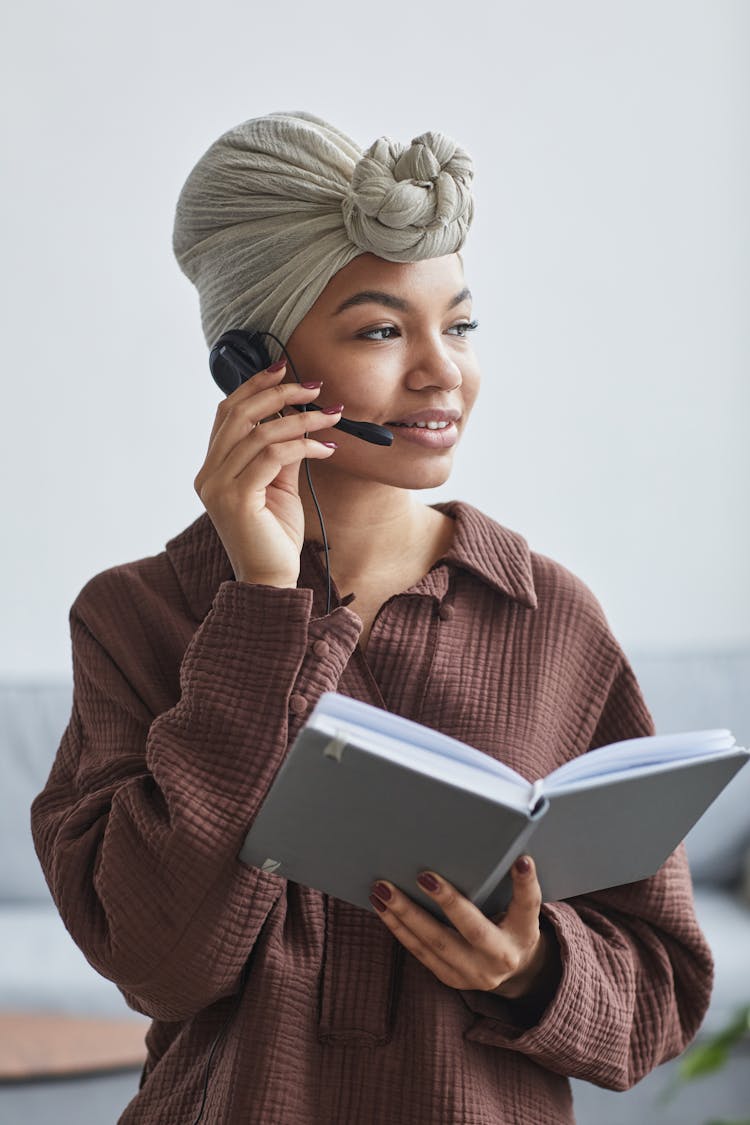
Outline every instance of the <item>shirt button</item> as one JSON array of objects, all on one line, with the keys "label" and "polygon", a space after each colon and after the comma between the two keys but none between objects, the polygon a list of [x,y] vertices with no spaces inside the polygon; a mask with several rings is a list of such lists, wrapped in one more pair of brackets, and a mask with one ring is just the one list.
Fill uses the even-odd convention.
[{"label": "shirt button", "polygon": [[439,607],[438,614],[441,620],[447,621],[452,619],[454,615],[454,606],[443,603]]},{"label": "shirt button", "polygon": [[312,646],[312,650],[315,655],[321,658],[326,657],[329,653],[329,644],[323,640],[316,640]]},{"label": "shirt button", "polygon": [[308,707],[308,703],[306,699],[302,694],[296,693],[291,695],[289,702],[289,708],[295,715],[301,715],[305,713]]}]

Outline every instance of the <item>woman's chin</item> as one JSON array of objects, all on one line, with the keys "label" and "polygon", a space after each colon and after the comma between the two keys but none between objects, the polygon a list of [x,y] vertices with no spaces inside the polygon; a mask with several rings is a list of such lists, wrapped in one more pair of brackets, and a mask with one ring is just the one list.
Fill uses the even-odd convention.
[{"label": "woman's chin", "polygon": [[403,456],[392,447],[366,447],[355,438],[351,443],[336,434],[334,440],[340,441],[340,447],[329,460],[316,463],[320,475],[334,477],[339,471],[343,478],[347,476],[409,490],[421,490],[439,487],[447,481],[453,469],[455,446],[441,451],[432,450],[428,454],[418,449],[416,455]]},{"label": "woman's chin", "polygon": [[398,481],[389,481],[399,487],[408,490],[423,490],[441,487],[450,477],[453,465],[451,459],[439,466],[435,465],[428,467],[415,468],[411,471],[398,474]]}]

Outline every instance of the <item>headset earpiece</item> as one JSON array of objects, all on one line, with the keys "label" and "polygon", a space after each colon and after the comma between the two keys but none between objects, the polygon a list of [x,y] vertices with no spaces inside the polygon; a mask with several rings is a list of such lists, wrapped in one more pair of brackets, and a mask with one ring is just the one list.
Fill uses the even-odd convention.
[{"label": "headset earpiece", "polygon": [[259,331],[235,329],[225,332],[212,347],[209,356],[210,369],[215,382],[226,395],[230,394],[249,378],[271,365],[271,358]]},{"label": "headset earpiece", "polygon": [[[263,341],[262,336],[270,335],[284,351],[283,345],[271,333],[254,330],[235,329],[226,331],[216,342],[210,350],[209,363],[212,376],[225,395],[229,395],[250,378],[271,365],[271,358]],[[394,441],[393,433],[385,427],[376,424],[342,417],[334,427],[372,444],[389,447]],[[296,411],[321,410],[320,406],[314,403],[293,404]],[[292,370],[295,378],[300,381],[292,362]]]}]

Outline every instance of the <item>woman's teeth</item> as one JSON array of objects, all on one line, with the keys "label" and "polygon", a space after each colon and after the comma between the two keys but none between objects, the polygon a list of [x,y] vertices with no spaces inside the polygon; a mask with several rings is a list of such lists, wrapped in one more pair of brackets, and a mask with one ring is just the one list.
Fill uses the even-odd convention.
[{"label": "woman's teeth", "polygon": [[405,428],[426,428],[434,430],[437,429],[443,429],[452,424],[451,422],[445,421],[438,422],[436,421],[431,421],[429,422],[419,422],[411,424],[397,423],[392,423],[392,425],[401,426]]}]

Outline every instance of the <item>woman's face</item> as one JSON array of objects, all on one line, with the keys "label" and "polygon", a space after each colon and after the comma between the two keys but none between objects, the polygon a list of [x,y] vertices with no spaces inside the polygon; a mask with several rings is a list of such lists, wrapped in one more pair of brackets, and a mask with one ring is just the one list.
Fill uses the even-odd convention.
[{"label": "woman's face", "polygon": [[[379,447],[333,428],[315,432],[316,439],[337,441],[339,447],[329,460],[315,463],[316,473],[344,474],[409,489],[437,487],[449,477],[456,445],[466,425],[479,388],[480,374],[467,325],[471,320],[471,301],[458,254],[409,263],[393,263],[366,252],[336,273],[286,344],[301,381],[324,381],[316,402],[322,407],[344,402],[343,417],[376,423],[391,428],[395,438],[391,447]],[[425,411],[446,411],[454,419],[443,429],[406,428],[390,425]],[[288,369],[284,381],[295,379]]]}]

